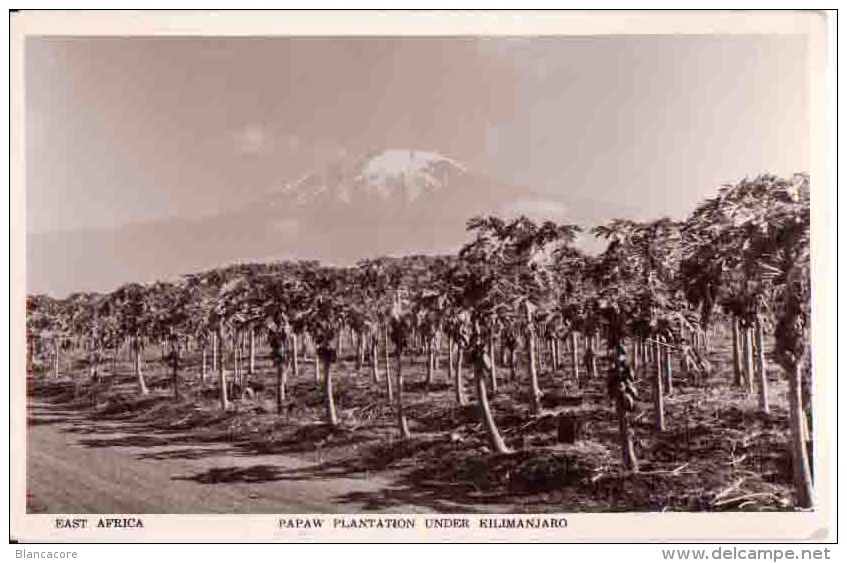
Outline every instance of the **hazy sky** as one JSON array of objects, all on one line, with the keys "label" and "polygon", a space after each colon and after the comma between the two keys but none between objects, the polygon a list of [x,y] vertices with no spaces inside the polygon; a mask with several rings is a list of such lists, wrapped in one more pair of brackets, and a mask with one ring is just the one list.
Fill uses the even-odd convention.
[{"label": "hazy sky", "polygon": [[170,216],[193,217],[231,208],[342,154],[392,147],[429,149],[454,157],[500,179],[552,193],[566,193],[575,206],[601,205],[603,201],[620,200],[650,216],[682,215],[719,184],[765,171],[785,174],[809,168],[807,53],[803,37],[781,36],[613,37],[482,39],[165,38],[28,39],[26,44],[27,230],[31,232],[119,226],[125,222]]}]

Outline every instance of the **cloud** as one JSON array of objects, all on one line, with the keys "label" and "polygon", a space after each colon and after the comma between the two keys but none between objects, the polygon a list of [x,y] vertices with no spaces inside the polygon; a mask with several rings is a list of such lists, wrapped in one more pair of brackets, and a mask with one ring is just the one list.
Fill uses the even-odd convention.
[{"label": "cloud", "polygon": [[233,138],[235,149],[239,154],[255,154],[263,151],[268,144],[269,138],[264,128],[258,125],[251,124],[234,133]]},{"label": "cloud", "polygon": [[530,219],[537,221],[549,220],[561,222],[566,220],[568,210],[566,206],[560,202],[553,199],[537,198],[526,198],[506,203],[499,208],[499,213],[507,217],[516,217],[520,215],[524,215]]},{"label": "cloud", "polygon": [[274,132],[261,125],[255,124],[248,124],[233,133],[232,138],[235,151],[240,154],[278,153],[284,156],[293,156],[299,153],[303,147],[303,140],[296,135],[291,134]]}]

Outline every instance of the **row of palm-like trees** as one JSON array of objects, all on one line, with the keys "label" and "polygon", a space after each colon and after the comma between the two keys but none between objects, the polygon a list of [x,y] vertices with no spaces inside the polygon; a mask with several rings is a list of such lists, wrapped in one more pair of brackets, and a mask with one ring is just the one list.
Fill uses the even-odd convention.
[{"label": "row of palm-like trees", "polygon": [[[455,255],[371,259],[349,267],[332,267],[309,261],[231,266],[147,285],[129,283],[108,294],[78,293],[60,301],[43,295],[28,296],[27,327],[31,354],[52,355],[56,377],[62,350],[74,346],[87,350],[92,379],[97,380],[106,357],[128,349],[132,354],[140,394],[148,393],[141,360],[145,345],[160,342],[168,352],[174,395],[179,399],[181,362],[190,348],[201,353],[201,378],[215,377],[222,409],[229,409],[234,390],[244,389],[243,353],[253,373],[257,341],[268,343],[275,367],[277,407],[284,410],[288,374],[299,375],[304,342],[312,342],[316,380],[322,383],[328,424],[338,425],[331,366],[337,358],[342,334],[353,344],[357,372],[367,364],[395,409],[399,434],[411,436],[404,408],[402,356],[412,348],[426,352],[428,384],[432,382],[440,351],[446,348],[448,373],[458,404],[467,404],[461,371],[464,364],[471,366],[478,411],[490,447],[497,452],[509,451],[497,428],[487,395],[498,392],[498,368],[509,368],[513,378],[520,354],[525,355],[529,409],[538,414],[542,409],[538,372],[542,361],[557,369],[568,352],[575,380],[596,375],[600,341],[612,353],[607,388],[617,404],[623,464],[637,471],[628,418],[637,398],[628,371],[654,359],[652,405],[657,432],[665,429],[663,398],[672,386],[670,354],[695,371],[704,367],[705,332],[712,326],[731,327],[733,355],[733,383],[757,395],[759,410],[770,411],[765,362],[765,330],[774,332],[774,355],[788,379],[794,477],[798,506],[814,504],[807,451],[808,425],[804,412],[803,371],[808,359],[810,310],[809,177],[800,173],[790,178],[765,175],[720,188],[717,195],[702,202],[683,222],[664,219],[651,222],[616,220],[590,231],[607,242],[604,252],[589,256],[574,245],[581,228],[575,225],[481,216],[467,222],[471,240]],[[223,351],[228,347],[234,357],[232,378],[226,371]],[[583,362],[576,357],[582,340]]]}]

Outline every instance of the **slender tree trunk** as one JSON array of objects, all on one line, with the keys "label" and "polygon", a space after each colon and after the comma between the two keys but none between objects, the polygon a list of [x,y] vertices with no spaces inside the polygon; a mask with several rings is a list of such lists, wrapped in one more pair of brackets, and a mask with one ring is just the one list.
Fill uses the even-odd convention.
[{"label": "slender tree trunk", "polygon": [[251,375],[255,374],[255,352],[256,348],[255,343],[255,331],[251,326],[249,334],[249,369],[248,374]]},{"label": "slender tree trunk", "polygon": [[232,353],[233,371],[233,382],[234,386],[240,386],[239,351],[240,353],[240,349],[238,341],[238,336],[234,335],[232,339],[231,349]]},{"label": "slender tree trunk", "polygon": [[178,351],[175,346],[172,350],[172,384],[175,401],[180,401],[180,396],[178,376],[179,364],[179,355]]},{"label": "slender tree trunk", "polygon": [[440,370],[440,356],[442,345],[442,332],[440,328],[436,333],[435,342],[434,365],[434,370]]},{"label": "slender tree trunk", "polygon": [[754,391],[754,375],[753,354],[752,345],[753,347],[752,329],[748,327],[744,327],[742,330],[743,334],[744,352],[744,368],[745,380],[748,394],[752,395]]},{"label": "slender tree trunk", "polygon": [[796,362],[787,372],[789,383],[789,401],[792,462],[796,500],[796,506],[803,508],[810,508],[814,506],[815,501],[808,454],[805,442],[806,436],[804,430],[804,417],[802,402],[802,376],[800,363]]},{"label": "slender tree trunk", "polygon": [[537,413],[542,410],[541,399],[541,392],[538,379],[538,369],[537,364],[536,349],[534,345],[535,337],[532,327],[529,325],[527,337],[528,366],[528,370],[530,390],[530,408],[533,413]]},{"label": "slender tree trunk", "polygon": [[496,360],[495,344],[495,340],[493,334],[492,334],[489,339],[491,365],[490,370],[491,384],[491,388],[492,394],[498,394],[498,384]]},{"label": "slender tree trunk", "polygon": [[434,355],[433,338],[429,337],[426,344],[427,350],[427,362],[426,381],[425,385],[427,390],[429,390],[433,383],[434,361]]},{"label": "slender tree trunk", "polygon": [[[218,374],[220,389],[220,393],[221,407],[223,411],[227,411],[229,408],[229,401],[227,395],[227,379],[225,369],[225,363],[222,356],[218,360]],[[222,352],[222,347],[221,345],[223,341],[220,327],[216,332],[215,341],[217,345],[217,349]]]},{"label": "slender tree trunk", "polygon": [[742,383],[741,342],[740,344],[739,323],[738,318],[733,316],[732,321],[732,341],[733,363],[733,385],[740,387]]},{"label": "slender tree trunk", "polygon": [[595,339],[592,334],[586,337],[586,355],[588,359],[586,367],[589,379],[597,379],[597,370],[596,355],[597,351],[595,347]]},{"label": "slender tree trunk", "polygon": [[531,346],[534,352],[536,358],[537,368],[537,373],[544,373],[545,368],[545,364],[544,351],[543,346],[539,346],[540,338],[533,333],[531,340]]},{"label": "slender tree trunk", "polygon": [[296,380],[299,376],[299,354],[298,337],[297,333],[291,332],[291,345],[292,367],[292,377]]},{"label": "slender tree trunk", "polygon": [[60,344],[59,339],[54,339],[54,369],[53,371],[54,379],[59,380],[60,351]]},{"label": "slender tree trunk", "polygon": [[530,381],[531,402],[531,408],[540,410],[540,389],[538,383],[538,373],[539,369],[535,345],[535,328],[532,319],[528,301],[524,303],[525,309],[524,308],[526,327],[526,340],[528,368],[528,373]]},{"label": "slender tree trunk", "polygon": [[373,382],[375,384],[379,382],[378,364],[379,363],[378,352],[378,339],[376,335],[372,334],[370,338],[371,373]]},{"label": "slender tree trunk", "polygon": [[326,423],[333,427],[338,426],[338,418],[334,399],[333,380],[332,378],[331,363],[328,358],[318,361],[323,364],[324,370],[325,403],[326,405]]},{"label": "slender tree trunk", "polygon": [[510,449],[506,445],[501,436],[495,423],[489,402],[485,383],[487,367],[486,360],[486,354],[484,349],[479,349],[473,354],[474,358],[474,376],[480,419],[486,431],[489,447],[495,452],[500,454],[509,453]]},{"label": "slender tree trunk", "polygon": [[141,348],[136,337],[133,344],[134,350],[135,373],[139,386],[139,391],[141,395],[147,395],[149,391],[146,384],[144,376],[141,369]]},{"label": "slender tree trunk", "polygon": [[580,378],[580,374],[578,356],[578,335],[574,330],[571,334],[571,351],[572,369],[572,373],[574,380],[579,387],[580,383],[579,378]]},{"label": "slender tree trunk", "polygon": [[756,353],[757,365],[757,371],[759,387],[759,409],[764,413],[770,413],[768,391],[768,381],[767,377],[764,347],[764,332],[761,319],[757,317],[755,327],[755,331],[757,354]]},{"label": "slender tree trunk", "polygon": [[[671,395],[673,391],[673,381],[672,360],[671,349],[667,346],[662,346],[661,348],[663,352],[664,366],[664,382],[665,384],[664,391],[666,395]],[[665,337],[661,337],[661,340],[664,344],[666,341]]]},{"label": "slender tree trunk", "polygon": [[460,342],[456,342],[457,350],[456,354],[455,379],[454,383],[455,385],[456,398],[458,405],[463,406],[467,405],[467,400],[465,392],[462,373],[463,355],[463,348]]},{"label": "slender tree trunk", "polygon": [[664,411],[664,398],[662,366],[659,345],[657,342],[653,344],[653,357],[655,361],[655,374],[653,380],[654,423],[657,431],[662,432],[666,430]]},{"label": "slender tree trunk", "polygon": [[343,332],[343,328],[339,332],[337,338],[337,357],[339,362],[343,361],[342,360],[343,348],[343,341],[342,337],[344,330]]},{"label": "slender tree trunk", "polygon": [[402,351],[399,346],[395,346],[396,376],[397,380],[396,399],[398,428],[400,433],[401,439],[408,440],[411,436],[404,410],[403,393],[402,357]]},{"label": "slender tree trunk", "polygon": [[556,353],[555,344],[555,340],[553,336],[548,336],[546,342],[546,346],[549,352],[550,360],[550,367],[553,372],[558,368]]},{"label": "slender tree trunk", "polygon": [[237,337],[234,332],[228,342],[224,341],[222,347],[221,356],[221,360],[224,364],[227,360],[226,353],[229,350],[230,354],[229,360],[232,360],[232,377],[230,380],[231,385],[229,391],[229,397],[230,401],[236,398],[234,395],[234,387],[239,384],[239,374],[238,351]]},{"label": "slender tree trunk", "polygon": [[568,342],[566,338],[557,338],[557,348],[558,358],[557,363],[560,369],[564,371],[566,362],[567,350],[567,344]]},{"label": "slender tree trunk", "polygon": [[384,350],[385,368],[385,375],[386,387],[388,402],[392,403],[394,399],[393,385],[392,380],[390,362],[388,328],[387,323],[383,328],[385,346]]},{"label": "slender tree trunk", "polygon": [[205,344],[202,349],[201,370],[201,381],[204,386],[207,381],[207,373],[208,369],[207,362],[207,348]]},{"label": "slender tree trunk", "polygon": [[355,352],[356,356],[355,365],[355,371],[357,375],[360,375],[361,371],[364,361],[364,345],[361,332],[357,331],[355,333],[355,345],[356,343]]},{"label": "slender tree trunk", "polygon": [[95,353],[95,351],[91,349],[89,362],[90,364],[90,380],[92,384],[97,384],[99,377],[99,353]]},{"label": "slender tree trunk", "polygon": [[619,434],[622,456],[622,461],[625,468],[634,472],[638,472],[639,468],[635,452],[630,425],[628,412],[624,403],[624,397],[622,393],[618,393],[616,403],[619,428]]},{"label": "slender tree trunk", "polygon": [[454,381],[455,369],[455,364],[454,343],[452,338],[448,337],[447,340],[448,356],[447,360],[448,374],[448,381]]},{"label": "slender tree trunk", "polygon": [[555,340],[553,336],[547,336],[545,339],[545,343],[544,345],[550,358],[549,363],[550,369],[553,373],[558,369],[555,346]]},{"label": "slender tree trunk", "polygon": [[217,332],[213,332],[212,337],[212,347],[213,351],[212,358],[212,368],[213,372],[218,372],[218,362],[219,340],[219,336]]},{"label": "slender tree trunk", "polygon": [[631,342],[631,349],[632,361],[633,373],[636,374],[639,366],[639,347],[637,338],[633,338]]},{"label": "slender tree trunk", "polygon": [[316,388],[319,388],[321,383],[320,367],[321,361],[318,354],[318,349],[317,344],[313,340],[314,364],[314,383]]},{"label": "slender tree trunk", "polygon": [[276,394],[277,414],[282,415],[284,411],[284,406],[286,399],[286,371],[284,361],[276,360],[276,373],[277,385]]},{"label": "slender tree trunk", "polygon": [[552,361],[553,370],[558,372],[559,366],[559,358],[558,343],[558,339],[554,337],[550,337],[550,345]]}]

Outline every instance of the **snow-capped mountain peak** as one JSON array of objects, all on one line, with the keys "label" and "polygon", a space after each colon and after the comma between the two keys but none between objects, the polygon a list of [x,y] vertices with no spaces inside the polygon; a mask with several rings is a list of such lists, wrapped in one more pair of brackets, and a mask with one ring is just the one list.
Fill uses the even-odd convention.
[{"label": "snow-capped mountain peak", "polygon": [[386,197],[397,190],[404,190],[407,201],[414,201],[428,190],[436,190],[446,185],[449,180],[448,176],[455,171],[466,172],[465,168],[454,160],[431,151],[400,149],[389,149],[381,152],[366,161],[354,179],[355,184]]},{"label": "snow-capped mountain peak", "polygon": [[453,160],[434,152],[427,151],[400,149],[388,149],[369,159],[364,166],[360,175],[363,179],[376,182],[389,180],[401,176],[426,176],[435,174],[438,168],[445,167],[456,168],[464,172],[464,167]]},{"label": "snow-capped mountain peak", "polygon": [[403,149],[387,149],[359,159],[334,162],[325,168],[305,174],[298,179],[284,184],[276,193],[291,195],[300,206],[329,196],[340,203],[349,204],[361,196],[387,199],[396,197],[412,203],[426,193],[435,193],[445,188],[458,176],[463,176],[468,173],[465,167],[453,159],[431,151]]}]

